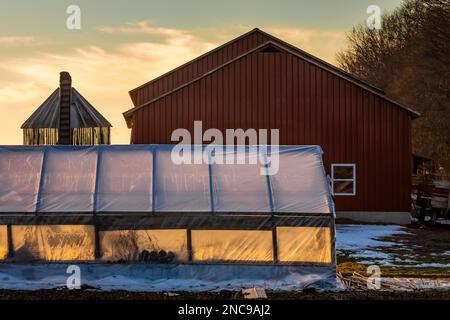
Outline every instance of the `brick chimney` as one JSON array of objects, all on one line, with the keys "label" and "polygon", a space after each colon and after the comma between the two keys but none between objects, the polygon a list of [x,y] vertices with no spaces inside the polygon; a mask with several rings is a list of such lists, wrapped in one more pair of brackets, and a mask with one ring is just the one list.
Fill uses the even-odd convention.
[{"label": "brick chimney", "polygon": [[71,75],[67,72],[60,72],[60,91],[59,128],[59,135],[58,144],[66,145],[70,145],[72,140],[71,137],[70,112],[71,106]]}]

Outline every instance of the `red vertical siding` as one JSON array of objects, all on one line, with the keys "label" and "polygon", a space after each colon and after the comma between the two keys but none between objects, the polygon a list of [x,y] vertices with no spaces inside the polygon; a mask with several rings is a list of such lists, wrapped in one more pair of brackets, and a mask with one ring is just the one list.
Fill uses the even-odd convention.
[{"label": "red vertical siding", "polygon": [[[273,52],[269,53],[254,52],[136,111],[133,126],[133,138],[135,143],[174,143],[170,140],[172,131],[178,128],[188,128],[193,134],[193,120],[203,120],[203,130],[214,127],[224,132],[228,128],[280,129],[280,144],[320,144],[324,151],[324,165],[329,174],[331,163],[355,163],[357,169],[356,196],[335,196],[336,209],[342,211],[409,211],[410,156],[411,152],[410,135],[410,113],[346,80],[288,53]],[[203,71],[223,61],[223,56],[236,55],[261,40],[255,38],[246,43],[238,43],[196,66]],[[147,100],[151,92],[160,92],[179,82],[179,72],[172,80],[161,88],[145,90],[147,95],[142,99]],[[190,75],[183,77],[186,81]]]}]

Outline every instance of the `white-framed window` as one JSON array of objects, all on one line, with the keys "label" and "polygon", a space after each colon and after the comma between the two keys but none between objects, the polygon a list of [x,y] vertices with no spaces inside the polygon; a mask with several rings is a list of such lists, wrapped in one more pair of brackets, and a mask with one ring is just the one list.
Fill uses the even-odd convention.
[{"label": "white-framed window", "polygon": [[333,195],[338,196],[352,196],[356,195],[356,164],[331,164],[331,187]]}]

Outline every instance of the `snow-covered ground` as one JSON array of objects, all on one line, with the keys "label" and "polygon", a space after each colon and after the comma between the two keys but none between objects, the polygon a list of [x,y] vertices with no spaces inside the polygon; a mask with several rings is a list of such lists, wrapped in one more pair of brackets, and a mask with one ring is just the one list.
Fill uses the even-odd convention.
[{"label": "snow-covered ground", "polygon": [[346,255],[356,260],[361,263],[373,264],[375,263],[383,265],[392,263],[392,258],[390,254],[383,252],[380,248],[393,246],[395,243],[379,240],[380,238],[406,232],[403,227],[394,225],[364,225],[338,224],[336,227],[336,232],[337,244],[336,246],[337,256]]},{"label": "snow-covered ground", "polygon": [[[223,265],[184,265],[108,264],[80,264],[81,285],[89,286],[101,290],[117,290],[162,292],[171,291],[205,291],[238,290],[243,288],[260,287],[273,290],[284,291],[301,290],[306,287],[313,285],[317,288],[330,289],[335,286],[335,269],[328,267],[291,266]],[[66,287],[68,279],[69,284],[73,284],[71,274],[67,272],[69,264],[7,264],[0,264],[0,288],[4,289],[25,290],[31,290]]]},{"label": "snow-covered ground", "polygon": [[337,250],[349,250],[362,252],[363,251],[370,251],[370,247],[380,247],[393,245],[393,243],[379,240],[376,240],[382,237],[389,236],[402,233],[406,233],[406,228],[394,225],[367,225],[345,224],[336,224]]},{"label": "snow-covered ground", "polygon": [[405,234],[411,234],[406,227],[391,225],[365,225],[339,224],[336,226],[337,242],[336,250],[338,257],[349,257],[359,263],[368,264],[376,264],[382,266],[391,266],[423,268],[450,268],[450,263],[443,263],[435,262],[441,256],[448,256],[449,251],[437,254],[432,252],[432,248],[430,248],[429,256],[418,255],[415,251],[415,246],[408,243],[403,243],[399,241],[393,242],[382,240],[383,237]]}]

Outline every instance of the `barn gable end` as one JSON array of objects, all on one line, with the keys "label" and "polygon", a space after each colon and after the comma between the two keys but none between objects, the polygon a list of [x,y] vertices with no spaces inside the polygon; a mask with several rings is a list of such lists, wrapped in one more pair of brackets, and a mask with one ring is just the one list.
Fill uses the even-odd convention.
[{"label": "barn gable end", "polygon": [[[194,59],[134,89],[129,92],[131,98],[134,106],[138,107],[151,101],[189,82],[198,78],[228,62],[268,42],[272,42],[296,53],[311,62],[319,65],[346,78],[369,88],[381,94],[385,94],[382,90],[306,52],[257,28],[248,32]],[[126,113],[125,118],[129,127],[131,128],[132,116]]]},{"label": "barn gable end", "polygon": [[416,112],[392,100],[376,89],[314,59],[278,42],[267,41],[262,44],[232,59],[194,79],[186,82],[124,113],[126,117],[132,118],[132,144],[167,144],[176,142],[171,140],[171,134],[175,129],[186,128],[194,135],[194,121],[202,121],[203,129],[216,128],[223,132],[227,129],[280,129],[280,145],[320,145],[324,152],[324,164],[327,174],[331,175],[333,165],[346,164],[354,167],[354,193],[345,195],[334,195],[337,214],[348,212],[361,216],[365,214],[369,216],[368,221],[373,221],[373,213],[377,213],[381,221],[395,222],[397,215],[403,223],[409,219],[410,204],[411,152],[411,120],[419,116]]}]

